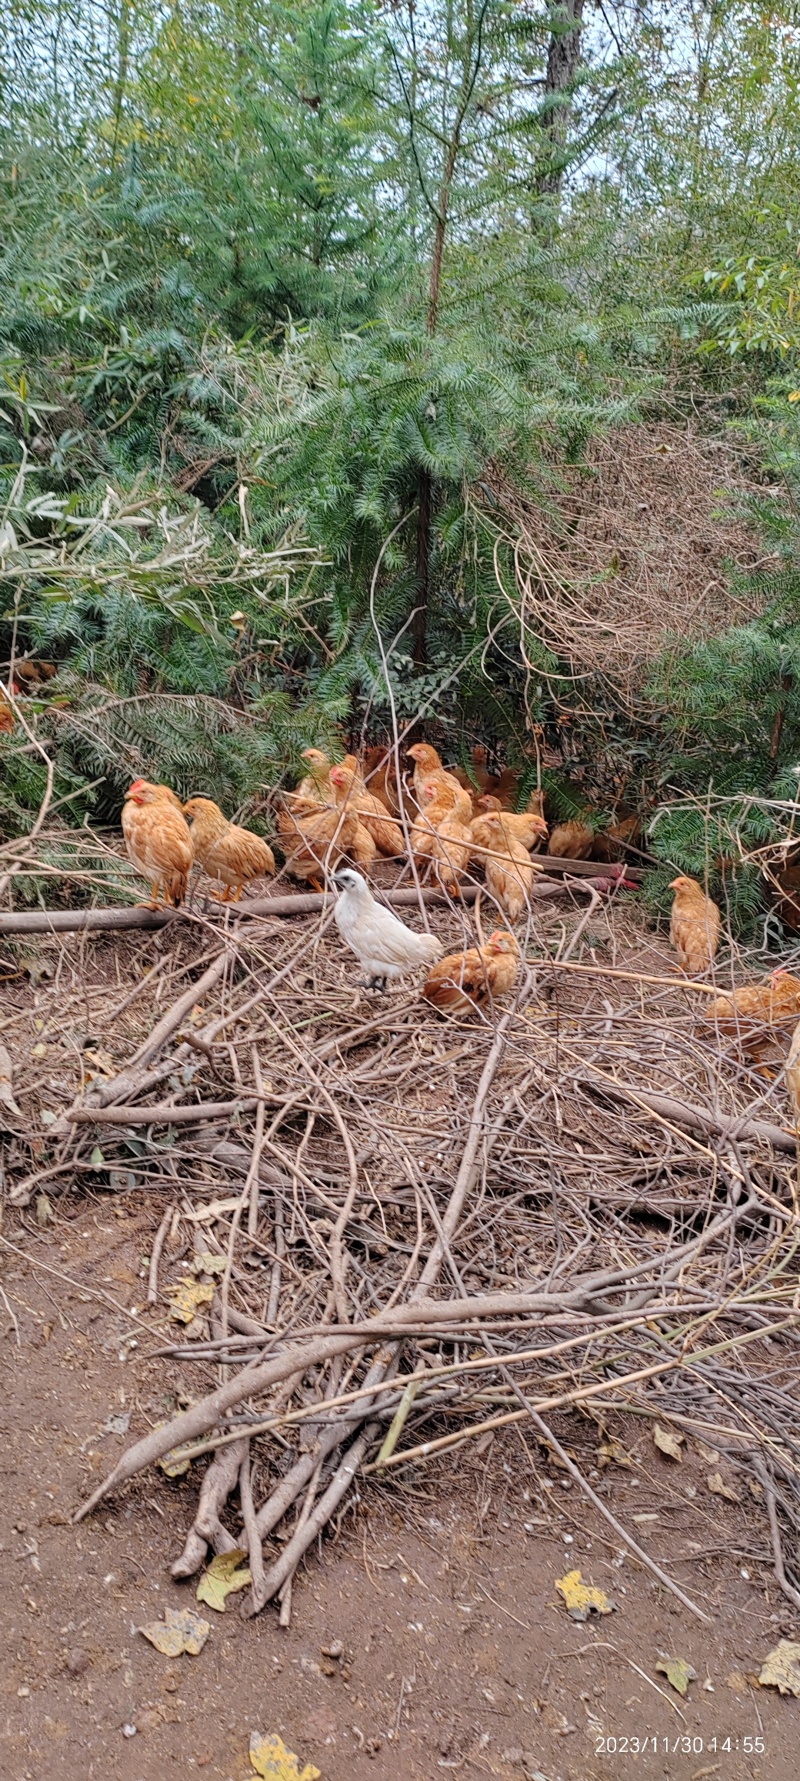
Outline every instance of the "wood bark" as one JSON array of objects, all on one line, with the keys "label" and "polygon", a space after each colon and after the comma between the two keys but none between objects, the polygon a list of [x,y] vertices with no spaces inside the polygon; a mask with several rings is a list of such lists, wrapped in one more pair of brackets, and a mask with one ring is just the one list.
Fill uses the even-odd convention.
[{"label": "wood bark", "polygon": [[581,55],[584,0],[557,0],[551,9],[551,32],[544,89],[546,110],[544,125],[548,148],[547,161],[536,181],[537,192],[541,196],[560,197],[563,187],[568,135],[572,109],[568,98],[574,86]]}]

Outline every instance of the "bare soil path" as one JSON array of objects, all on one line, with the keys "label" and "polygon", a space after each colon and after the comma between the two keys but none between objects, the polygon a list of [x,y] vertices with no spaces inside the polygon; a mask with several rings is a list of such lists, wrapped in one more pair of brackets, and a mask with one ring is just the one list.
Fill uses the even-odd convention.
[{"label": "bare soil path", "polygon": [[[231,1602],[198,1658],[165,1659],[135,1630],[167,1607],[194,1604],[194,1584],[173,1584],[168,1571],[192,1514],[197,1482],[147,1473],[76,1529],[68,1521],[76,1505],[121,1449],[126,1416],[135,1430],[175,1409],[175,1374],[130,1345],[133,1323],[89,1292],[103,1291],[127,1307],[144,1302],[143,1267],[161,1212],[143,1193],[61,1202],[54,1226],[21,1231],[27,1258],[5,1251],[3,1283],[20,1337],[3,1305],[0,1566],[4,1635],[0,1649],[0,1776],[10,1781],[159,1781],[171,1775],[246,1781],[251,1730],[275,1731],[328,1781],[430,1781],[449,1774],[498,1776],[507,1781],[602,1781],[644,1776],[680,1781],[795,1781],[800,1771],[800,1702],[752,1685],[765,1655],[783,1637],[800,1637],[800,1623],[773,1580],[762,1509],[709,1496],[702,1458],[693,1452],[677,1467],[656,1452],[647,1426],[631,1420],[625,1436],[633,1468],[610,1467],[598,1482],[621,1519],[713,1617],[710,1629],[691,1618],[620,1546],[573,1487],[513,1430],[437,1464],[369,1483],[295,1583],[292,1627],[281,1631],[273,1608],[245,1624]],[[615,1599],[617,1612],[584,1625],[570,1622],[553,1583],[573,1567]],[[686,1658],[698,1674],[682,1700],[656,1668],[660,1653]],[[592,1422],[577,1434],[574,1420],[563,1427],[589,1470],[598,1436]],[[70,1287],[41,1263],[80,1283]]]}]

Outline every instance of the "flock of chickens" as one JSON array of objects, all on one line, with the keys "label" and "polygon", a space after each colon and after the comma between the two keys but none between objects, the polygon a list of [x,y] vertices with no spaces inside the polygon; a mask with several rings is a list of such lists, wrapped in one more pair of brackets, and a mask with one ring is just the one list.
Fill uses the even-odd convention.
[{"label": "flock of chickens", "polygon": [[[424,996],[432,1005],[457,1011],[499,1000],[514,986],[521,953],[512,930],[528,909],[537,864],[532,851],[546,841],[549,854],[584,858],[587,842],[580,823],[564,824],[548,835],[540,793],[534,793],[523,813],[509,808],[515,787],[487,775],[478,750],[473,761],[475,784],[460,771],[446,769],[433,746],[418,742],[407,751],[413,772],[400,791],[391,753],[379,748],[368,751],[362,764],[351,754],[336,764],[315,747],[303,751],[307,772],[293,792],[283,792],[275,823],[288,874],[320,890],[331,877],[339,892],[334,914],[341,936],[359,959],[369,985],[378,987],[425,966]],[[183,804],[170,788],[139,779],[130,786],[121,818],[130,862],[152,883],[154,904],[182,902],[195,863],[221,886],[220,901],[237,901],[250,880],[276,872],[273,850],[260,836],[229,821],[213,801],[198,796]],[[416,933],[373,897],[366,879],[377,857],[412,859],[417,874],[457,896],[468,868],[480,863],[490,895],[507,917],[509,927],[495,931],[486,944],[441,959],[442,943],[432,935]],[[715,998],[707,1012],[719,1031],[735,1034],[761,1063],[767,1036],[778,1037],[800,1019],[800,979],[781,969],[765,984],[747,985]],[[682,874],[674,880],[670,937],[682,970],[692,979],[707,973],[717,954],[722,924],[719,908],[695,880]]]},{"label": "flock of chickens", "polygon": [[[504,808],[502,798],[445,769],[435,749],[420,742],[408,751],[414,775],[401,800],[391,760],[381,749],[361,767],[353,755],[336,764],[314,747],[304,751],[307,773],[293,792],[285,793],[277,815],[277,835],[289,874],[321,891],[327,874],[340,890],[334,915],[341,935],[359,959],[370,987],[379,987],[424,965],[428,968],[422,995],[434,1006],[457,1010],[500,999],[514,986],[521,954],[513,932],[498,929],[484,945],[441,959],[442,943],[432,935],[415,933],[373,897],[365,878],[378,856],[413,859],[417,872],[456,896],[471,861],[480,859],[489,891],[513,924],[528,906],[535,868],[530,850],[549,836],[538,793],[523,814]],[[260,836],[229,821],[213,800],[192,797],[184,805],[169,787],[138,779],[130,786],[122,812],[123,833],[130,861],[152,884],[153,906],[181,904],[195,863],[221,886],[219,901],[238,901],[246,882],[276,872],[273,851]],[[564,851],[577,842],[563,824]]]},{"label": "flock of chickens", "polygon": [[[549,838],[540,793],[534,793],[525,812],[515,813],[494,793],[483,793],[463,776],[445,769],[434,747],[419,742],[408,751],[414,774],[401,800],[394,771],[386,755],[373,769],[367,759],[362,770],[353,755],[334,765],[319,749],[305,749],[306,774],[294,791],[284,793],[277,814],[277,836],[289,875],[309,882],[317,891],[344,857],[368,874],[378,856],[398,859],[410,854],[420,875],[456,895],[472,861],[483,863],[488,889],[513,924],[526,910],[535,869],[530,850]],[[246,882],[276,870],[273,852],[259,836],[230,822],[210,799],[192,798],[184,806],[170,789],[137,779],[128,792],[121,822],[130,859],[153,883],[153,897],[177,906],[184,897],[192,864],[197,863],[223,887],[222,900],[238,900]],[[567,823],[550,838],[567,854],[578,842]]]}]

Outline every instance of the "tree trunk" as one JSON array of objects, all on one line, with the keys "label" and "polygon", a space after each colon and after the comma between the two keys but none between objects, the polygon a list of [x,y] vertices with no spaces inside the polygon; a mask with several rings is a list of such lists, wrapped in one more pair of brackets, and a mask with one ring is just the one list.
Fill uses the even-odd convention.
[{"label": "tree trunk", "polygon": [[118,22],[117,66],[113,102],[114,130],[111,157],[112,168],[116,165],[119,138],[121,127],[128,72],[130,45],[130,13],[129,0],[121,0]]},{"label": "tree trunk", "polygon": [[580,60],[583,23],[584,0],[554,0],[551,10],[551,33],[545,82],[545,130],[549,150],[547,163],[535,181],[538,195],[559,198],[562,192],[571,109],[569,95],[573,89]]},{"label": "tree trunk", "polygon": [[[418,515],[417,519],[415,609],[412,634],[414,667],[419,671],[427,666],[427,635],[430,581],[430,566],[433,488],[430,473],[421,468],[418,478],[417,491]],[[450,195],[459,147],[463,111],[455,128],[448,152],[439,195],[439,204],[430,270],[427,333],[434,336],[437,327]]]},{"label": "tree trunk", "polygon": [[429,595],[432,503],[432,483],[430,473],[421,469],[418,477],[417,494],[418,514],[417,518],[415,608],[412,633],[412,651],[414,667],[419,672],[427,666],[427,630]]}]

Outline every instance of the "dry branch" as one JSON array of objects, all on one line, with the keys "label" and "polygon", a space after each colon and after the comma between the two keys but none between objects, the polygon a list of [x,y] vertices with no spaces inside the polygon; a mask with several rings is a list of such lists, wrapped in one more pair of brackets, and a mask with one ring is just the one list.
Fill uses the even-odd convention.
[{"label": "dry branch", "polygon": [[[192,910],[152,910],[135,905],[129,908],[0,912],[0,935],[94,931],[101,932],[132,930],[152,931],[192,921]],[[242,902],[229,910],[234,918],[292,917],[320,912],[330,906],[330,899],[318,892],[292,895],[274,895]],[[538,854],[534,857],[537,869],[557,878],[593,878],[607,884],[610,873],[595,861],[576,861]],[[433,889],[400,889],[382,893],[392,907],[411,908],[418,906],[421,898],[426,907],[442,903],[443,892]],[[538,881],[531,892],[533,899],[546,899],[554,887]],[[463,901],[471,904],[477,894],[475,885],[464,885],[462,889]],[[626,876],[637,882],[641,881],[642,872],[625,867]]]}]

